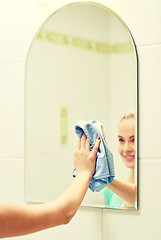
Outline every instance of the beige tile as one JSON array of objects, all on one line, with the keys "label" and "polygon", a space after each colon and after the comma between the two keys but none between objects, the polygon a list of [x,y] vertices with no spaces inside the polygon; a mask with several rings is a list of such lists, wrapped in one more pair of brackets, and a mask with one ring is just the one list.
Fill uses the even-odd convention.
[{"label": "beige tile", "polygon": [[62,226],[48,230],[43,231],[43,239],[49,239],[47,240],[54,239],[75,239],[80,240],[85,239],[102,240],[102,211],[101,209],[89,208],[80,208],[80,209],[72,220],[69,224],[69,225]]},{"label": "beige tile", "polygon": [[24,163],[23,159],[15,160],[17,159],[1,159],[0,162],[0,190],[1,188],[0,195],[0,199],[3,200],[13,201],[20,202],[24,202]]},{"label": "beige tile", "polygon": [[161,101],[161,69],[160,65],[161,61],[161,46],[151,46],[147,47],[138,48],[139,64],[139,115],[140,113],[139,120],[139,154],[141,158],[156,158],[161,157],[160,138],[161,140],[161,126],[160,122],[161,116],[161,109],[160,105]]},{"label": "beige tile", "polygon": [[1,31],[0,52],[1,52],[0,57],[0,64],[5,63],[18,61],[23,60],[25,60],[31,41],[38,27],[36,24],[37,10],[36,2],[32,1],[29,2],[25,0],[21,1],[19,1],[15,0],[15,1],[1,1],[0,6],[0,27]]},{"label": "beige tile", "polygon": [[105,4],[120,16],[127,25],[132,34],[137,45],[161,43],[161,16],[160,12],[161,6],[161,1],[147,1],[143,0],[139,1],[135,0],[136,1],[103,1],[103,0],[99,2]]},{"label": "beige tile", "polygon": [[[38,240],[42,239],[42,232],[37,232],[39,233],[30,234],[22,236],[20,236],[12,238],[12,239],[17,240]],[[5,238],[5,240],[11,240],[11,238]]]},{"label": "beige tile", "polygon": [[24,62],[20,63],[0,66],[0,110],[0,131],[1,135],[0,142],[0,157],[23,157],[24,155],[24,99]]}]

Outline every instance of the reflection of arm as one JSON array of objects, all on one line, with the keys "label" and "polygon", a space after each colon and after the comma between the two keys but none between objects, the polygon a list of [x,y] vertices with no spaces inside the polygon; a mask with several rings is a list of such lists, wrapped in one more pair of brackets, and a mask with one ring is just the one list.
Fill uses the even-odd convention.
[{"label": "reflection of arm", "polygon": [[110,190],[116,194],[125,201],[127,201],[129,204],[134,205],[137,199],[137,185],[135,184],[125,182],[116,178],[114,178],[113,182],[107,186]]}]

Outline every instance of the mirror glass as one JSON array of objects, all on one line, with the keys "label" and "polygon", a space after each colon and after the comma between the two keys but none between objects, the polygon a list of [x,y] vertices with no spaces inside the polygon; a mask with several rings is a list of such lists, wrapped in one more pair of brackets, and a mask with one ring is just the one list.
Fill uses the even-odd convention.
[{"label": "mirror glass", "polygon": [[[25,76],[25,200],[29,202],[47,202],[53,200],[67,188],[72,184],[73,162],[73,155],[76,141],[75,126],[76,122],[80,119],[87,121],[92,119],[100,121],[104,126],[106,134],[106,140],[109,148],[113,155],[116,181],[123,183],[129,183],[137,189],[137,77],[137,56],[134,41],[126,25],[116,14],[106,7],[96,3],[74,3],[64,7],[52,14],[42,25],[37,32],[31,44],[26,61]],[[137,194],[135,194],[135,199],[131,204],[120,196],[119,184],[116,189],[112,191],[107,187],[99,192],[93,192],[89,189],[81,206],[135,210],[137,209]],[[129,114],[127,119],[120,121],[124,114]],[[130,113],[134,113],[135,117],[129,118]],[[111,204],[108,195],[112,196]],[[126,146],[127,150],[121,150]]]}]

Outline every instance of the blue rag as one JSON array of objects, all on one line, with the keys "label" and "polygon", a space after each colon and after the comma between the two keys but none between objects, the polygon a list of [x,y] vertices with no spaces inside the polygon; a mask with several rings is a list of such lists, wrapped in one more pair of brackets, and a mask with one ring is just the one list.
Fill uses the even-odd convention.
[{"label": "blue rag", "polygon": [[[113,156],[109,149],[108,148],[106,143],[104,139],[105,135],[104,132],[104,128],[102,124],[98,121],[92,120],[88,122],[81,120],[80,120],[76,123],[75,127],[75,131],[80,140],[84,132],[85,133],[90,143],[90,150],[92,150],[96,140],[100,136],[101,140],[97,153],[96,158],[96,165],[95,172],[90,182],[89,187],[93,192],[98,192],[102,190],[105,187],[112,182],[115,175],[114,169],[114,165]],[[76,177],[76,169],[74,169],[73,172],[73,177]]]}]

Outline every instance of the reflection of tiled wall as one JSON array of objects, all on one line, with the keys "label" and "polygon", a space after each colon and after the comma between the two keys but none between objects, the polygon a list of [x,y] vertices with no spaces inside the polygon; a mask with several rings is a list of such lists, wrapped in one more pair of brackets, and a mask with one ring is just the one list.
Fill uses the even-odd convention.
[{"label": "reflection of tiled wall", "polygon": [[81,38],[77,36],[68,35],[63,33],[54,32],[49,30],[41,30],[38,35],[36,39],[52,43],[53,44],[58,44],[72,47],[79,48],[85,50],[94,51],[105,54],[116,54],[129,52],[133,51],[133,47],[131,43],[132,42],[123,42],[112,44],[110,44],[102,42],[98,42],[87,39]]},{"label": "reflection of tiled wall", "polygon": [[[139,193],[140,197],[140,211],[135,213],[118,211],[84,208],[79,210],[75,217],[69,225],[60,227],[23,237],[18,237],[14,239],[75,239],[80,240],[84,239],[95,240],[109,239],[116,240],[135,240],[150,240],[152,239],[159,240],[161,235],[160,221],[161,211],[161,193],[160,189],[161,179],[161,140],[161,123],[160,125],[161,111],[160,105],[161,101],[161,70],[160,66],[161,58],[161,15],[160,13],[161,5],[160,1],[112,1],[100,0],[100,3],[105,4],[113,9],[126,23],[130,29],[133,35],[137,45],[139,60],[139,94],[140,100],[139,139],[140,185]],[[56,9],[64,4],[69,3],[71,0],[57,1],[50,1],[49,7],[44,9],[39,7],[39,1],[25,0],[16,0],[12,1],[6,0],[0,4],[0,24],[1,30],[0,53],[0,161],[0,199],[23,202],[24,196],[24,132],[24,69],[25,61],[29,45],[37,29],[48,13],[52,13]]]}]

